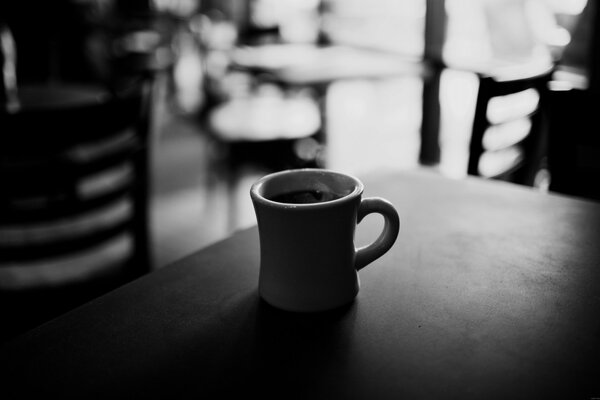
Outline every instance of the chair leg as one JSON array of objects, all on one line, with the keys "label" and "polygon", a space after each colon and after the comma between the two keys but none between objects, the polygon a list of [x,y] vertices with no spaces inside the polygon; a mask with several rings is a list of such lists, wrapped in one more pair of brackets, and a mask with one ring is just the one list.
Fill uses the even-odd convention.
[{"label": "chair leg", "polygon": [[439,137],[441,113],[441,108],[439,99],[441,75],[441,69],[435,67],[433,75],[423,81],[421,144],[419,159],[420,163],[424,165],[433,166],[439,164],[440,160],[440,150]]}]

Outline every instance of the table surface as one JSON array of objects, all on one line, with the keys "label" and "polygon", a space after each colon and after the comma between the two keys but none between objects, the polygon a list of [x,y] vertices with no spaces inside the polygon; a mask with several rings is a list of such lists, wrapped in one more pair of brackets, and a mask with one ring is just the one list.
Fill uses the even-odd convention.
[{"label": "table surface", "polygon": [[[588,399],[600,397],[600,286],[600,204],[563,196],[539,194],[528,188],[471,178],[459,181],[424,172],[374,174],[363,178],[366,196],[382,196],[393,202],[400,213],[402,226],[398,241],[387,254],[360,272],[361,290],[353,304],[332,312],[312,314],[287,313],[270,307],[258,298],[259,247],[257,229],[252,227],[129,284],[17,338],[0,349],[0,377],[3,394],[91,398],[195,398],[236,394],[277,395],[283,398],[537,399],[548,398]],[[358,225],[357,242],[368,241],[376,235],[382,223],[375,216]]]},{"label": "table surface", "polygon": [[[325,83],[345,79],[361,79],[411,76],[427,78],[432,74],[433,65],[422,58],[390,52],[342,45],[319,46],[303,44],[273,44],[269,45],[235,47],[231,54],[233,68],[271,74],[282,83],[302,85]],[[510,80],[544,73],[553,68],[552,58],[545,48],[541,48],[524,57],[513,59],[491,58],[481,58],[475,55],[466,56],[462,55],[444,54],[444,65],[449,69],[492,76],[499,80]]]},{"label": "table surface", "polygon": [[327,84],[333,81],[345,79],[361,79],[408,76],[425,76],[429,73],[428,68],[421,59],[387,52],[336,45],[323,47],[319,46],[300,44],[272,44],[274,45],[246,46],[236,48],[232,53],[233,67],[239,69],[272,74],[275,79],[283,83],[294,85],[304,85]]}]

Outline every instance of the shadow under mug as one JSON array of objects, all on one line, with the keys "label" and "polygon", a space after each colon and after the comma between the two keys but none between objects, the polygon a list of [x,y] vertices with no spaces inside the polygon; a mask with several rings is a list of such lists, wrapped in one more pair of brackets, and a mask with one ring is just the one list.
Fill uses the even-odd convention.
[{"label": "shadow under mug", "polygon": [[[386,253],[393,245],[398,235],[400,225],[398,213],[390,202],[379,197],[361,198],[365,186],[356,177],[325,169],[295,169],[270,174],[260,179],[252,185],[250,193],[257,218],[260,241],[260,261],[259,294],[267,303],[284,310],[300,312],[326,311],[342,306],[354,300],[359,290],[358,271]],[[384,219],[384,227],[378,238],[370,244],[357,249],[354,243],[355,228],[365,216],[372,213],[380,213]]]}]

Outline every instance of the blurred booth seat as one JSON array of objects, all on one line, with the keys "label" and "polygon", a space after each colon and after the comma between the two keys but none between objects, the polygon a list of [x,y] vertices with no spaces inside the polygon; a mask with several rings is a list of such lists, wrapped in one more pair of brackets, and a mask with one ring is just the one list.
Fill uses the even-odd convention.
[{"label": "blurred booth seat", "polygon": [[2,338],[8,337],[36,325],[145,273],[151,269],[148,245],[148,205],[149,201],[148,150],[148,107],[149,87],[145,82],[111,93],[101,88],[88,86],[58,86],[22,87],[19,92],[20,107],[15,111],[0,111],[0,307],[3,315]]}]

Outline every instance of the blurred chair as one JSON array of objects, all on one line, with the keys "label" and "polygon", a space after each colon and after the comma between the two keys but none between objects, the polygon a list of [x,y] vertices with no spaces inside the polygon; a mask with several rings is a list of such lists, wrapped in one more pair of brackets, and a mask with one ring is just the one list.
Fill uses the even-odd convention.
[{"label": "blurred chair", "polygon": [[0,111],[0,307],[3,317],[1,338],[7,338],[43,322],[150,271],[148,219],[149,187],[148,164],[148,84],[140,83],[111,94],[99,88],[54,86],[20,89],[20,108],[15,111]]},{"label": "blurred chair", "polygon": [[547,110],[547,86],[553,71],[553,67],[543,65],[538,68],[512,69],[507,76],[478,73],[479,86],[476,101],[469,151],[468,174],[533,186],[538,173],[543,167],[545,152],[546,135],[545,114]]}]

